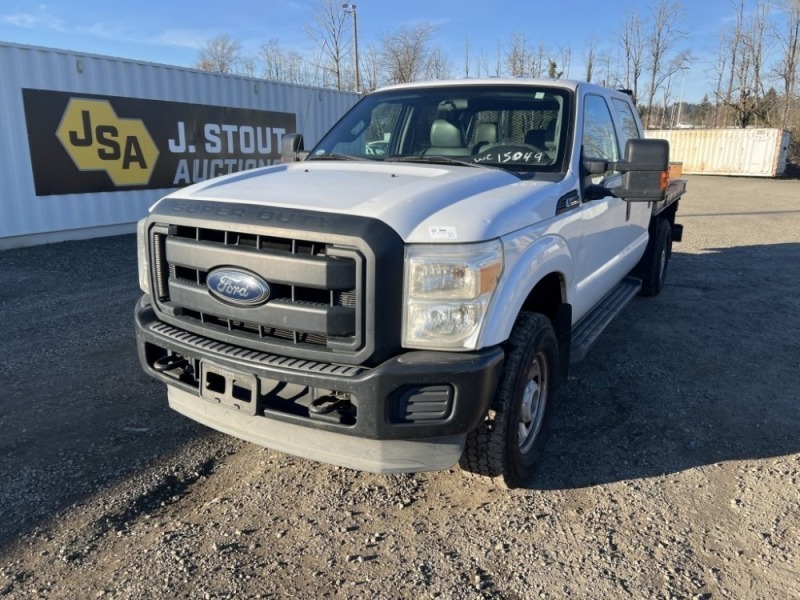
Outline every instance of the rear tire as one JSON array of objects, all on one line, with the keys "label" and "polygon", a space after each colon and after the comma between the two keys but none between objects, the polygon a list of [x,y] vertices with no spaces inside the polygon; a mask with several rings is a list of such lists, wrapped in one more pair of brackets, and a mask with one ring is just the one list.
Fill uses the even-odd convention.
[{"label": "rear tire", "polygon": [[639,295],[650,297],[657,296],[662,290],[665,284],[668,266],[672,248],[672,230],[668,221],[664,219],[659,219],[656,224],[654,233],[648,243],[645,253],[633,273],[637,277],[642,280],[642,289]]},{"label": "rear tire", "polygon": [[550,320],[542,314],[521,312],[505,346],[506,356],[495,397],[486,419],[468,437],[460,465],[465,471],[493,479],[496,484],[510,488],[519,487],[530,480],[540,457],[548,434],[559,382],[558,343]]}]

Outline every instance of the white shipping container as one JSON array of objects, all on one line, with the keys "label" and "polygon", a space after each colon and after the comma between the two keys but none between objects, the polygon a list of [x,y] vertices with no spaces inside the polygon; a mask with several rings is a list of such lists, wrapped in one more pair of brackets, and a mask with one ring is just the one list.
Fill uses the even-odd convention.
[{"label": "white shipping container", "polygon": [[[275,163],[282,134],[302,132],[308,149],[358,100],[358,94],[235,76],[226,76],[185,68],[0,42],[0,249],[133,231],[133,224],[146,214],[147,208],[171,189],[214,175]],[[153,130],[152,123],[168,124],[169,131]]]},{"label": "white shipping container", "polygon": [[682,171],[686,174],[703,174],[772,177],[783,175],[786,167],[790,138],[789,133],[778,129],[754,128],[752,129],[703,129],[681,130],[654,130],[646,132],[646,137],[664,139],[670,142],[670,160],[683,163]]}]

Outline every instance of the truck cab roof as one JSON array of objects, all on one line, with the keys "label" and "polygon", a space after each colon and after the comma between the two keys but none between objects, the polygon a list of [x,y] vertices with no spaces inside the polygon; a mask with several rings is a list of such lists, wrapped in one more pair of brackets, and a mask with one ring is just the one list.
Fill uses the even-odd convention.
[{"label": "truck cab roof", "polygon": [[386,86],[378,89],[371,93],[378,93],[391,90],[414,89],[426,89],[439,87],[484,86],[496,86],[500,85],[542,87],[558,88],[575,92],[579,90],[605,95],[609,94],[629,97],[623,90],[615,90],[595,84],[577,80],[561,79],[556,80],[552,79],[521,77],[490,77],[488,78],[469,78],[422,81]]}]

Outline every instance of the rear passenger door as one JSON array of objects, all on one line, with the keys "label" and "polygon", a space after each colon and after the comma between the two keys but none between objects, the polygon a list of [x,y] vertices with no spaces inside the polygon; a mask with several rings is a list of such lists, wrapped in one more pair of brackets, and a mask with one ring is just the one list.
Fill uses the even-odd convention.
[{"label": "rear passenger door", "polygon": [[[633,139],[639,139],[643,137],[641,123],[630,102],[620,98],[612,98],[611,104],[617,120],[621,151],[624,155],[625,147],[628,140]],[[631,202],[628,208],[628,222],[631,227],[638,228],[641,236],[647,230],[652,212],[650,203]]]}]

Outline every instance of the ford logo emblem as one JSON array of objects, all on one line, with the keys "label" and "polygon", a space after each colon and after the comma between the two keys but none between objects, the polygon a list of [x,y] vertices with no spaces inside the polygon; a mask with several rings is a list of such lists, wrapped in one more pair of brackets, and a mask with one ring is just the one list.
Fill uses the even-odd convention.
[{"label": "ford logo emblem", "polygon": [[232,304],[244,306],[256,306],[266,302],[270,295],[270,288],[267,282],[257,275],[246,271],[234,268],[218,268],[209,272],[206,281],[209,292],[218,299]]}]

